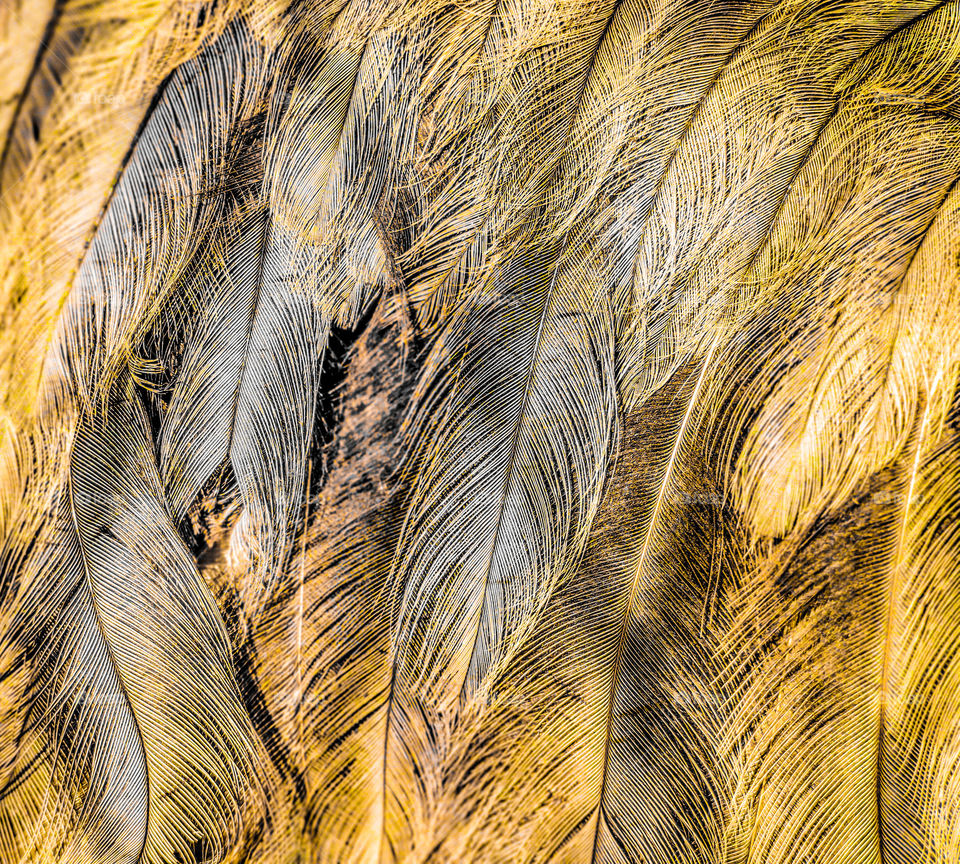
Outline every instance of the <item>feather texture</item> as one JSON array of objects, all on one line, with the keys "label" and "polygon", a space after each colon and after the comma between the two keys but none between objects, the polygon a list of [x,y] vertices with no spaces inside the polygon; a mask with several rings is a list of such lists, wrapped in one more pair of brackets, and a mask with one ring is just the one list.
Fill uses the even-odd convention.
[{"label": "feather texture", "polygon": [[[332,324],[349,325],[390,277],[377,209],[405,133],[396,112],[399,41],[388,34],[367,35],[363,18],[348,7],[336,17],[315,48],[312,31],[290,35],[297,47],[280,60],[262,135],[264,140],[245,191],[234,192],[235,204],[222,222],[197,275],[197,300],[202,322],[185,355],[164,422],[160,455],[176,512],[180,514],[228,456],[245,504],[230,547],[237,570],[248,566],[268,579],[287,558],[301,500],[321,364]],[[204,430],[202,447],[193,446],[197,429]]]},{"label": "feather texture", "polygon": [[0,228],[2,232],[0,376],[0,859],[17,863],[439,864],[443,862],[946,864],[960,859],[960,570],[958,564],[960,425],[960,2],[549,0],[222,2],[59,0],[0,11]]},{"label": "feather texture", "polygon": [[[217,857],[238,837],[240,804],[257,784],[255,740],[234,680],[226,634],[214,602],[165,512],[142,408],[125,401],[111,403],[109,415],[80,421],[70,447],[69,464],[54,507],[50,533],[24,565],[25,578],[6,632],[31,667],[30,703],[20,735],[22,760],[7,774],[5,804],[19,809],[32,808],[44,829],[21,834],[15,847],[24,860],[168,861],[202,845]],[[49,785],[46,789],[30,781],[40,771]],[[40,794],[40,801],[17,800]]]},{"label": "feather texture", "polygon": [[[215,10],[179,0],[149,0],[133,7],[127,2],[58,0],[49,7],[38,39],[26,45],[11,28],[3,42],[19,59],[26,51],[30,70],[17,84],[17,95],[2,146],[0,225],[4,238],[2,264],[4,409],[19,417],[33,410],[47,349],[60,310],[76,276],[77,267],[119,171],[137,137],[159,86],[178,66],[194,57],[239,12],[237,3],[221,3]],[[43,9],[44,3],[5,3],[11,25],[29,10],[31,18]],[[48,202],[38,209],[37,200]]]}]

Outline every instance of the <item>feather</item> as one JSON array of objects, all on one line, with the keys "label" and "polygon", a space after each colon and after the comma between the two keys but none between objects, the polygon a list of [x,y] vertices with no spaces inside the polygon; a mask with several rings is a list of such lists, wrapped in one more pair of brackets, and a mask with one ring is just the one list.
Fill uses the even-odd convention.
[{"label": "feather", "polygon": [[[233,677],[229,648],[220,617],[191,557],[166,516],[142,409],[135,402],[115,401],[106,416],[80,420],[70,448],[69,463],[48,535],[24,566],[28,575],[9,619],[8,639],[23,648],[31,668],[30,706],[21,735],[26,745],[2,792],[5,806],[35,807],[44,830],[22,834],[18,848],[23,860],[169,861],[201,846],[217,857],[240,835],[239,808],[255,776],[256,744]],[[44,771],[49,785],[38,803],[15,800],[39,791],[23,779]]]},{"label": "feather", "polygon": [[[246,194],[239,196],[200,268],[202,323],[179,370],[161,435],[162,470],[178,516],[228,456],[244,500],[244,510],[232,533],[231,554],[236,570],[250,568],[248,598],[253,602],[261,582],[273,583],[291,551],[292,527],[298,519],[317,397],[318,377],[331,326],[351,324],[390,277],[382,229],[377,220],[394,158],[403,151],[404,132],[395,102],[399,42],[387,32],[367,33],[363,28],[371,25],[347,9],[338,16],[318,48],[303,35],[282,63],[263,134],[266,145]],[[204,446],[192,445],[200,429]]]},{"label": "feather", "polygon": [[265,839],[262,853],[269,862],[296,860],[296,851],[325,860],[372,860],[379,844],[383,741],[391,668],[389,663],[390,619],[387,597],[392,556],[403,515],[396,474],[401,448],[398,416],[414,385],[415,360],[401,354],[396,334],[404,326],[399,298],[383,298],[345,357],[338,397],[338,434],[311,473],[323,485],[305,507],[306,528],[281,589],[265,609],[250,636],[251,665],[262,693],[276,761],[288,766],[292,800],[286,822]]},{"label": "feather", "polygon": [[960,670],[957,660],[958,631],[953,606],[956,601],[956,537],[949,520],[957,505],[956,445],[958,415],[954,404],[939,429],[929,425],[929,412],[921,426],[910,471],[889,587],[884,666],[879,694],[879,740],[877,754],[877,801],[882,848],[891,850],[889,858],[914,856],[928,861],[950,854],[960,846],[960,790],[955,771],[958,737],[954,702]]},{"label": "feather", "polygon": [[[505,196],[518,192],[516,227],[501,237],[488,225],[492,268],[479,296],[470,296],[439,333],[413,404],[414,434],[422,443],[414,455],[413,491],[397,553],[398,606],[394,623],[395,653],[385,754],[385,839],[394,856],[405,861],[431,845],[433,833],[417,829],[445,818],[436,801],[451,757],[458,749],[460,715],[470,714],[472,700],[484,701],[488,679],[510,659],[537,619],[556,584],[573,570],[581,554],[616,443],[611,314],[590,273],[594,257],[588,241],[556,231],[553,213],[541,206],[557,173],[557,155],[542,163],[541,155],[562,148],[607,35],[614,4],[604,4],[561,34],[555,49],[532,52],[512,74],[542,96],[532,112],[556,113],[543,137],[531,138],[527,157],[535,168],[518,191],[513,177],[504,184]],[[555,62],[579,71],[564,88],[548,89]]]},{"label": "feather", "polygon": [[[3,125],[0,225],[4,238],[0,263],[0,299],[4,307],[1,374],[6,410],[19,419],[34,409],[47,347],[77,269],[112,186],[138,134],[158,87],[178,65],[193,57],[222,30],[237,4],[221,2],[215,10],[179,0],[147,1],[137,4],[114,0],[59,0],[52,8],[32,61],[31,71],[22,85],[9,125]],[[29,9],[31,16],[43,8],[43,3],[5,4],[4,9]],[[8,34],[18,56],[23,48]]]},{"label": "feather", "polygon": [[[69,46],[53,48],[48,46],[63,11],[64,4],[51,0],[47,3],[33,4],[29,10],[12,4],[4,7],[2,32],[4,49],[3,107],[0,124],[3,134],[3,148],[0,152],[0,178],[4,177],[7,162],[12,160],[11,152],[23,146],[26,126],[39,126],[44,106],[38,92],[55,90],[70,55]],[[34,111],[30,111],[27,105],[33,95],[37,103]],[[33,53],[22,49],[24,43],[36,46]],[[9,49],[18,44],[21,49],[15,52]],[[12,175],[17,166],[12,166]]]},{"label": "feather", "polygon": [[[434,329],[457,308],[463,299],[489,280],[494,246],[511,233],[543,193],[566,137],[570,111],[582,82],[582,69],[612,7],[606,1],[585,17],[577,7],[560,3],[505,0],[496,3],[484,2],[444,19],[434,39],[449,39],[458,51],[452,60],[430,39],[425,40],[425,70],[423,88],[431,105],[417,159],[426,205],[412,242],[398,262],[410,285],[411,304],[423,329]],[[435,95],[430,85],[433,81],[445,82]]]},{"label": "feather", "polygon": [[[960,119],[957,102],[958,54],[950,40],[957,27],[957,9],[948,5],[907,29],[859,63],[858,81],[826,128],[783,208],[783,223],[777,226],[747,280],[774,295],[785,282],[798,287],[789,303],[804,308],[808,296],[816,297],[816,313],[802,316],[810,328],[793,339],[798,363],[784,374],[776,392],[767,398],[742,453],[741,497],[758,531],[765,534],[785,534],[804,510],[818,511],[818,500],[844,500],[858,479],[883,466],[900,448],[916,417],[918,395],[928,391],[931,399],[950,402],[929,389],[950,375],[953,335],[952,298],[949,279],[938,291],[917,271],[944,242],[940,210],[956,208],[955,190],[960,164],[955,158],[931,159],[933,153],[955,153]],[[802,233],[788,228],[801,201],[805,212]],[[882,234],[883,257],[866,245]],[[916,192],[904,192],[903,176],[915,177]],[[882,140],[886,153],[867,161],[862,154],[878,152]],[[809,405],[808,412],[790,411],[788,404]],[[825,271],[816,264],[829,259],[838,262]],[[925,75],[917,82],[914,66],[922,63]],[[862,277],[866,260],[878,261]],[[936,227],[930,244],[921,242]]]},{"label": "feather", "polygon": [[152,322],[160,303],[185,271],[193,253],[222,208],[222,196],[212,194],[229,152],[232,126],[241,119],[247,98],[243,86],[257,75],[258,49],[241,28],[235,28],[171,76],[140,134],[82,262],[58,322],[53,345],[44,365],[44,395],[49,400],[66,388],[86,404],[99,401]]},{"label": "feather", "polygon": [[[745,584],[741,608],[723,642],[730,655],[724,671],[738,693],[721,740],[737,772],[726,840],[728,861],[791,860],[817,849],[832,857],[873,860],[877,847],[893,860],[933,861],[954,854],[956,807],[937,767],[944,751],[927,749],[930,762],[904,773],[890,759],[902,743],[900,681],[950,672],[908,641],[934,624],[926,612],[938,592],[953,592],[955,580],[944,571],[936,589],[917,573],[911,538],[928,537],[939,511],[917,509],[932,493],[924,466],[948,433],[957,364],[948,340],[956,303],[955,230],[957,161],[923,160],[924,147],[955,137],[959,126],[950,106],[957,66],[952,42],[926,41],[925,35],[958,32],[957,8],[948,4],[900,33],[883,49],[864,59],[861,97],[835,117],[839,139],[822,144],[831,159],[811,157],[810,169],[798,177],[797,190],[814,183],[846,198],[819,229],[824,248],[805,231],[778,231],[757,264],[790,273],[800,289],[790,312],[775,301],[749,332],[757,332],[777,317],[802,354],[824,364],[792,399],[783,396],[797,379],[787,353],[769,343],[731,352],[739,379],[766,388],[732,428],[745,442],[731,485],[759,539],[765,556]],[[795,462],[798,481],[781,480],[779,500],[748,506],[744,488],[769,456],[756,445],[762,440]],[[887,144],[870,160],[858,157],[859,178],[835,183],[854,153],[867,152],[879,134]],[[828,254],[835,263],[812,279],[801,268],[833,243],[860,242]],[[920,102],[940,109],[919,111],[901,96],[908,81]],[[800,443],[794,432],[813,419],[819,434]],[[775,355],[786,370],[771,380],[766,358]],[[870,250],[870,240],[886,230],[883,254]],[[897,206],[897,225],[883,226],[890,206]],[[909,810],[923,795],[939,804]],[[914,77],[918,67],[926,70],[922,87]],[[812,288],[817,314],[804,300]],[[816,225],[807,207],[802,224]],[[893,139],[911,146],[892,150]],[[858,214],[856,231],[846,215]],[[936,165],[944,174],[926,175]],[[807,451],[793,456],[797,443]]]},{"label": "feather", "polygon": [[237,101],[238,70],[254,51],[237,28],[173,74],[147,120],[82,264],[47,358],[38,448],[56,443],[43,433],[43,422],[75,423],[76,439],[61,451],[66,464],[49,536],[25,538],[35,551],[22,565],[27,575],[4,638],[31,668],[20,760],[4,785],[4,805],[14,821],[32,817],[47,829],[19,833],[9,846],[26,860],[167,861],[205,847],[218,856],[239,839],[241,804],[259,784],[255,738],[239,699],[222,622],[187,550],[169,522],[142,409],[113,402],[111,388],[158,301],[177,272],[214,208],[204,207]]},{"label": "feather", "polygon": [[714,332],[736,310],[731,289],[749,266],[796,175],[834,113],[840,84],[860,57],[934,4],[891,6],[881,15],[868,16],[866,8],[844,2],[822,7],[785,3],[764,11],[721,64],[686,123],[662,175],[658,176],[648,212],[622,230],[627,258],[614,264],[618,294],[628,311],[622,363],[617,376],[629,399],[641,398],[694,350],[704,351]]}]

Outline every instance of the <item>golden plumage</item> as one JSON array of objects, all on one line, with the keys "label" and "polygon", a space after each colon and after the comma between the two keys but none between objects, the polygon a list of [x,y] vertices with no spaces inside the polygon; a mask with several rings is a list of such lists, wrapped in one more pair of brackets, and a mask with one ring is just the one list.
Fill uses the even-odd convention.
[{"label": "golden plumage", "polygon": [[0,10],[0,394],[0,861],[21,864],[564,862],[571,864],[949,864],[960,861],[960,245],[960,1],[748,0],[302,0],[14,0]]}]

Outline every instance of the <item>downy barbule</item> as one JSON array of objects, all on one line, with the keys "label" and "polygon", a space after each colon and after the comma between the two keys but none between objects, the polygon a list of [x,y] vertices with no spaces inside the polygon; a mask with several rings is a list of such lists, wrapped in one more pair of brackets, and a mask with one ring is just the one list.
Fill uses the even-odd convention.
[{"label": "downy barbule", "polygon": [[3,0],[0,66],[0,857],[3,864],[514,864],[956,864],[960,854],[960,0]]}]

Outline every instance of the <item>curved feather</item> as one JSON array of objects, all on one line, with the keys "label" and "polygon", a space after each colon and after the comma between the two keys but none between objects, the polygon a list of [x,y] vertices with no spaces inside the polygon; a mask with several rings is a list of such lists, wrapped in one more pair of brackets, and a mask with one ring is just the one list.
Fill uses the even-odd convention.
[{"label": "curved feather", "polygon": [[[923,163],[924,148],[957,135],[957,120],[949,106],[955,94],[956,56],[951,42],[926,41],[925,34],[957,32],[957,8],[948,4],[898,36],[901,43],[875,56],[859,109],[863,120],[845,131],[846,139],[797,184],[834,182],[833,192],[850,197],[833,213],[860,213],[860,226],[882,221],[894,195],[902,220],[890,232],[882,257],[868,246],[877,228],[859,234],[864,260],[848,252],[843,267],[826,271],[814,288],[823,317],[812,315],[800,292],[788,329],[810,357],[829,357],[821,373],[811,375],[800,397],[786,404],[777,384],[761,404],[791,429],[822,420],[840,397],[844,410],[822,426],[819,443],[803,459],[805,486],[784,484],[779,503],[767,509],[744,508],[765,543],[766,560],[745,587],[745,604],[725,642],[733,649],[729,671],[742,695],[728,722],[723,741],[740,767],[726,843],[730,860],[783,860],[816,848],[829,855],[873,860],[878,853],[893,860],[935,861],[955,854],[955,807],[941,779],[943,752],[934,747],[907,774],[891,765],[889,752],[902,743],[899,715],[911,716],[894,681],[949,673],[934,660],[939,642],[907,641],[933,625],[925,610],[937,591],[950,596],[955,580],[942,569],[939,585],[914,580],[912,537],[927,537],[938,510],[917,508],[937,485],[923,467],[939,445],[953,399],[956,362],[949,345],[955,303],[956,207],[957,161]],[[835,171],[878,134],[888,143],[883,155],[855,182],[837,183]],[[783,262],[791,270],[810,255],[807,234],[799,232],[776,253],[758,260]],[[836,215],[820,228],[827,244],[857,239],[843,215]],[[795,681],[773,710],[766,695],[786,675]],[[739,367],[744,380],[756,380],[753,363],[770,348],[755,345],[754,361]],[[922,795],[939,795],[938,806],[912,808]],[[736,495],[743,495],[743,467],[732,483]],[[792,448],[797,438],[785,433],[776,447]],[[782,753],[776,766],[757,749]],[[861,309],[859,327],[843,312]],[[816,714],[807,707],[811,693],[819,694]],[[917,111],[928,100],[945,111]],[[908,85],[918,102],[903,101]],[[789,387],[794,378],[789,370],[781,380]],[[773,305],[771,314],[783,318],[783,309]],[[903,150],[890,149],[891,141],[903,142]],[[834,762],[837,770],[815,771]]]},{"label": "curved feather", "polygon": [[[933,153],[954,154],[959,117],[957,98],[958,54],[952,40],[957,28],[957,8],[950,3],[903,31],[859,64],[857,84],[827,127],[784,206],[784,223],[803,207],[805,224],[803,234],[774,225],[773,237],[747,278],[772,297],[786,281],[798,287],[790,301],[795,308],[815,304],[818,312],[806,316],[810,328],[793,339],[795,356],[804,358],[785,374],[745,442],[740,492],[758,532],[765,534],[785,534],[805,509],[817,510],[825,498],[845,499],[857,479],[881,467],[899,450],[915,419],[917,396],[951,373],[953,330],[949,281],[937,289],[916,270],[947,241],[939,212],[956,208],[954,191],[960,170],[956,158],[933,159]],[[838,262],[824,272],[813,263],[827,258]],[[904,190],[903,175],[915,178],[916,190]],[[859,276],[866,260],[876,261],[868,277]],[[798,402],[810,407],[805,413],[789,409]],[[863,153],[878,153],[884,141],[884,154],[865,160]],[[873,247],[870,239],[882,234],[885,239]]]},{"label": "curved feather", "polygon": [[241,25],[233,27],[197,58],[186,63],[171,76],[136,141],[129,160],[118,181],[104,215],[78,269],[71,291],[59,318],[53,344],[44,362],[44,394],[54,399],[59,389],[67,388],[86,404],[104,397],[121,363],[126,362],[156,316],[157,309],[177,282],[222,206],[222,195],[215,194],[231,144],[230,134],[246,106],[245,88],[257,74],[259,49]]},{"label": "curved feather", "polygon": [[[70,54],[69,40],[65,46],[50,47],[49,43],[63,12],[64,2],[33,3],[29,9],[11,5],[5,7],[3,13],[2,41],[4,54],[3,105],[0,123],[4,142],[0,150],[0,189],[9,185],[2,182],[11,153],[22,143],[25,136],[21,129],[38,126],[44,105],[37,105],[32,112],[27,106],[32,97],[40,103],[39,93],[54,91]],[[34,52],[22,50],[24,43],[35,46]],[[19,45],[21,50],[12,51],[13,45]],[[10,173],[15,177],[16,165]]]},{"label": "curved feather", "polygon": [[[411,304],[421,326],[434,331],[473,292],[491,278],[498,246],[540,200],[564,145],[572,106],[581,85],[584,62],[609,17],[612,4],[604,3],[586,15],[575,3],[482,1],[442,17],[442,26],[425,42],[426,70],[421,87],[429,101],[417,159],[425,206],[412,242],[398,261],[410,286]],[[447,57],[448,45],[456,46],[454,58]]]},{"label": "curved feather", "polygon": [[251,631],[251,663],[268,712],[275,760],[287,766],[291,799],[284,819],[263,842],[263,861],[297,861],[297,854],[314,855],[325,861],[373,861],[379,847],[383,738],[390,678],[390,607],[387,601],[392,555],[403,517],[402,498],[395,474],[402,447],[398,418],[415,383],[415,360],[401,353],[398,335],[403,329],[400,298],[383,298],[347,356],[338,398],[337,435],[310,473],[323,487],[305,506],[306,528],[280,588]]},{"label": "curved feather", "polygon": [[[511,75],[528,79],[541,102],[529,112],[551,118],[544,136],[529,140],[533,168],[520,189],[527,209],[501,237],[492,233],[493,270],[445,325],[429,358],[414,410],[416,434],[427,443],[416,452],[411,501],[397,553],[398,606],[394,627],[396,645],[385,755],[385,839],[391,855],[403,861],[433,844],[432,826],[444,817],[437,800],[450,759],[457,749],[461,714],[470,713],[469,702],[483,698],[487,678],[510,658],[535,622],[555,585],[573,570],[583,548],[616,439],[610,312],[591,270],[596,254],[585,237],[560,235],[542,204],[554,179],[560,154],[614,13],[613,3],[601,6],[563,30],[555,48],[531,53]],[[580,71],[554,90],[548,89],[555,63]],[[551,148],[557,153],[540,164]],[[516,189],[514,177],[504,187]]]},{"label": "curved feather", "polygon": [[[221,32],[237,3],[222,3],[212,10],[181,0],[133,4],[108,0],[93,2],[65,0],[56,4],[43,34],[43,42],[31,56],[32,72],[23,87],[3,139],[4,164],[0,202],[0,229],[3,233],[0,294],[4,306],[2,360],[5,409],[19,416],[34,409],[43,362],[60,310],[117,174],[121,171],[158,88],[177,66],[193,57]],[[4,8],[41,11],[44,3],[13,3]],[[25,47],[10,36],[17,56]]]},{"label": "curved feather", "polygon": [[[398,152],[402,154],[405,122],[396,100],[399,41],[387,31],[370,34],[361,15],[345,10],[317,47],[303,33],[278,73],[264,134],[265,145],[253,178],[221,226],[200,272],[201,323],[180,367],[161,435],[161,465],[175,510],[180,515],[228,456],[243,497],[244,511],[234,530],[231,555],[238,570],[252,566],[251,591],[263,580],[273,581],[286,559],[299,511],[314,420],[319,373],[331,325],[351,323],[390,276],[379,211]],[[199,431],[203,445],[192,446]]]},{"label": "curved feather", "polygon": [[936,4],[908,4],[886,7],[880,15],[855,3],[840,2],[826,6],[786,3],[766,8],[723,63],[691,113],[650,199],[649,210],[621,231],[626,259],[619,265],[618,296],[629,310],[619,380],[628,400],[639,398],[699,347],[701,351],[732,309],[733,287],[750,266],[789,187],[834,113],[851,68],[863,55]]},{"label": "curved feather", "polygon": [[71,446],[65,481],[51,532],[27,562],[29,577],[9,624],[8,637],[27,648],[32,677],[31,710],[22,734],[37,745],[21,749],[21,762],[2,790],[4,798],[23,794],[25,781],[36,771],[50,771],[34,827],[5,852],[27,861],[167,862],[203,846],[218,857],[239,838],[241,806],[257,776],[257,748],[233,678],[229,649],[219,613],[164,508],[143,412],[137,403],[113,402],[108,415],[80,422]]}]

